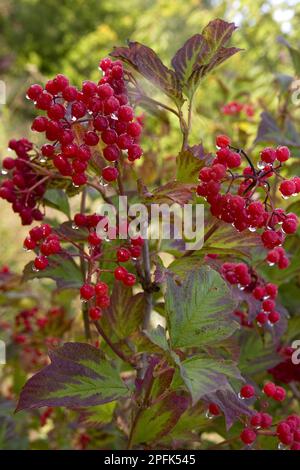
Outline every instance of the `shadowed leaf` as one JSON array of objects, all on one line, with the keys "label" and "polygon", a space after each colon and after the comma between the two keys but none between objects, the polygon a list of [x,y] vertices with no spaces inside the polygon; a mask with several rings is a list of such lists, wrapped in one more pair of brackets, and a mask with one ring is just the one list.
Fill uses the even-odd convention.
[{"label": "shadowed leaf", "polygon": [[116,400],[129,394],[129,390],[121,380],[118,370],[105,358],[101,352],[91,345],[82,343],[66,343],[60,348],[49,351],[49,356],[51,360],[51,364],[46,367],[28,380],[21,393],[17,407],[17,411],[45,406],[84,407],[102,404]]}]

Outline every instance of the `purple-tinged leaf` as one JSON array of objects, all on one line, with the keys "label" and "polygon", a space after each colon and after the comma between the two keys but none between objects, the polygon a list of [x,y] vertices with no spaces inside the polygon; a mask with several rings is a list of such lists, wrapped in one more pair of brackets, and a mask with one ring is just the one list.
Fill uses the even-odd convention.
[{"label": "purple-tinged leaf", "polygon": [[271,114],[267,112],[262,112],[260,118],[261,118],[256,138],[255,143],[265,142],[266,143],[272,143],[294,147],[300,147],[300,136],[299,134],[290,120],[286,121],[284,130],[281,129]]},{"label": "purple-tinged leaf", "polygon": [[196,64],[202,61],[204,54],[208,52],[209,47],[204,37],[200,34],[196,34],[188,39],[180,49],[176,53],[172,60],[172,65],[175,71],[177,76],[182,83],[187,83],[189,78],[192,74],[194,70]]},{"label": "purple-tinged leaf", "polygon": [[171,181],[160,187],[156,188],[151,192],[144,186],[140,185],[140,192],[141,196],[143,196],[145,203],[149,202],[157,204],[171,204],[176,203],[182,205],[189,203],[193,198],[195,194],[196,185],[194,184],[183,183],[179,181]]},{"label": "purple-tinged leaf", "polygon": [[173,99],[180,105],[183,101],[180,84],[174,71],[166,67],[155,52],[150,48],[137,42],[129,42],[128,47],[115,47],[111,55],[112,56],[121,60],[127,63],[166,94]]},{"label": "purple-tinged leaf", "polygon": [[17,411],[46,406],[60,406],[76,408],[97,405],[113,401],[129,395],[129,390],[120,377],[118,369],[109,362],[98,349],[88,344],[80,343],[65,343],[62,347],[48,352],[52,363],[29,379],[22,390],[17,407]]},{"label": "purple-tinged leaf", "polygon": [[203,265],[200,269],[189,272],[183,282],[180,284],[171,277],[168,277],[166,295],[165,293],[167,322],[170,339],[171,349],[185,347],[197,347],[215,343],[230,337],[239,326],[233,319],[232,313],[236,305],[229,289],[219,273],[212,269]]},{"label": "purple-tinged leaf", "polygon": [[229,387],[225,390],[218,390],[203,397],[203,400],[208,404],[213,402],[213,403],[217,404],[224,414],[226,422],[226,426],[227,430],[242,416],[252,416],[255,412],[243,400],[239,399],[236,393]]},{"label": "purple-tinged leaf", "polygon": [[196,404],[200,398],[207,394],[218,390],[225,389],[229,386],[228,378],[243,381],[243,379],[236,365],[231,361],[198,356],[194,356],[181,363],[177,372],[173,380],[172,387],[174,389],[178,389],[182,380],[190,393],[192,398],[193,404]]}]

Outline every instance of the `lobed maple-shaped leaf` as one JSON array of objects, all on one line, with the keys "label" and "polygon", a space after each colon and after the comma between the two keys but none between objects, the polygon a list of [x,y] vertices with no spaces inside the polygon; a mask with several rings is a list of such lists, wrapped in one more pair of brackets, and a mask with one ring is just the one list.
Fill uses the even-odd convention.
[{"label": "lobed maple-shaped leaf", "polygon": [[172,387],[177,389],[182,381],[185,385],[192,396],[193,405],[197,403],[204,395],[218,390],[225,389],[229,386],[228,378],[244,381],[236,365],[232,362],[233,361],[209,358],[201,356],[194,356],[181,362],[173,381]]},{"label": "lobed maple-shaped leaf", "polygon": [[231,37],[236,27],[233,23],[229,23],[221,19],[217,19],[210,22],[204,29],[201,34],[197,34],[188,39],[185,43],[176,53],[172,60],[172,65],[183,88],[184,93],[191,98],[193,95],[201,79],[205,76],[212,70],[236,53],[240,51],[240,49],[233,47],[228,48],[224,47]]},{"label": "lobed maple-shaped leaf", "polygon": [[158,204],[166,204],[170,205],[176,203],[182,206],[186,204],[192,200],[194,196],[195,192],[196,184],[183,183],[179,181],[171,181],[162,186],[156,188],[151,192],[138,180],[139,192],[143,198],[146,204],[148,202]]},{"label": "lobed maple-shaped leaf", "polygon": [[150,48],[137,42],[129,42],[128,47],[115,47],[110,56],[123,60],[156,86],[162,90],[165,94],[174,99],[176,103],[181,104],[183,101],[181,89],[178,79],[174,71],[165,66],[156,53]]},{"label": "lobed maple-shaped leaf", "polygon": [[66,343],[61,347],[50,351],[49,355],[51,363],[28,380],[22,390],[16,411],[46,406],[83,407],[97,405],[113,401],[129,395],[129,389],[121,379],[118,369],[109,362],[98,349],[88,344],[80,343]]},{"label": "lobed maple-shaped leaf", "polygon": [[167,321],[170,338],[171,349],[185,347],[198,347],[215,343],[231,336],[239,326],[233,319],[232,313],[236,304],[229,289],[219,273],[207,266],[201,266],[199,269],[190,271],[180,285],[173,277],[169,276],[167,280],[167,287],[165,296]]},{"label": "lobed maple-shaped leaf", "polygon": [[245,401],[240,399],[237,394],[233,391],[231,387],[226,388],[228,389],[222,390],[218,390],[212,393],[207,394],[203,397],[203,401],[204,401],[208,404],[213,402],[213,403],[217,404],[224,414],[226,423],[227,431],[232,426],[234,422],[240,419],[242,415],[249,416],[254,414],[256,410],[252,410]]}]

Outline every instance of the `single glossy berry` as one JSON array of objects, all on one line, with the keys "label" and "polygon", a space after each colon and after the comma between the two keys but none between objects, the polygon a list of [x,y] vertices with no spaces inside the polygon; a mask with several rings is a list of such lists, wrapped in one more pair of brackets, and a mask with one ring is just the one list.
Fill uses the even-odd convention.
[{"label": "single glossy berry", "polygon": [[34,265],[37,270],[43,270],[48,266],[49,262],[46,256],[40,256],[34,259]]},{"label": "single glossy berry", "polygon": [[132,120],[134,116],[133,110],[130,106],[126,106],[126,105],[124,106],[120,106],[120,108],[118,110],[118,118],[122,121],[128,122],[132,121]]},{"label": "single glossy berry", "polygon": [[140,158],[141,157],[143,152],[141,147],[139,145],[135,144],[131,145],[130,145],[128,149],[128,159],[131,161],[133,161]]},{"label": "single glossy berry", "polygon": [[95,286],[95,292],[97,296],[103,296],[107,294],[108,292],[108,285],[106,283],[102,282],[98,282]]},{"label": "single glossy berry", "polygon": [[128,272],[125,268],[120,266],[121,267],[117,267],[114,272],[114,276],[116,280],[123,281],[127,275],[128,273]]},{"label": "single glossy berry", "polygon": [[292,195],[296,192],[296,188],[295,183],[291,180],[284,180],[280,185],[279,189],[283,196],[288,197]]},{"label": "single glossy berry", "polygon": [[250,420],[250,424],[255,427],[260,427],[262,419],[262,414],[260,413],[256,413],[256,414],[252,416]]},{"label": "single glossy berry", "polygon": [[284,388],[279,386],[277,386],[274,395],[271,397],[276,401],[282,401],[284,400],[286,396],[286,392]]},{"label": "single glossy berry", "polygon": [[268,428],[272,425],[272,421],[273,419],[271,415],[267,413],[261,413],[261,426],[263,429],[267,429]]},{"label": "single glossy berry", "polygon": [[244,444],[252,444],[256,439],[256,433],[253,429],[249,428],[246,428],[241,432],[240,437],[241,439]]},{"label": "single glossy berry", "polygon": [[283,222],[282,224],[282,228],[285,233],[288,234],[292,234],[296,232],[297,231],[298,221],[293,218],[286,218]]},{"label": "single glossy berry", "polygon": [[131,257],[130,251],[128,249],[124,248],[121,248],[117,250],[117,260],[120,262],[127,262]]},{"label": "single glossy berry", "polygon": [[32,130],[38,132],[45,132],[45,131],[47,128],[48,121],[46,117],[42,116],[39,116],[34,119],[32,124],[31,127]]},{"label": "single glossy berry", "polygon": [[272,312],[270,311],[274,310],[275,306],[275,302],[271,299],[267,299],[262,302],[262,307],[265,312]]},{"label": "single glossy berry", "polygon": [[218,135],[216,139],[216,146],[220,148],[228,147],[230,145],[231,141],[229,137],[225,135]]},{"label": "single glossy berry", "polygon": [[96,301],[97,306],[104,309],[109,307],[110,303],[110,297],[107,295],[100,295],[102,296],[97,296]]},{"label": "single glossy berry", "polygon": [[268,147],[261,152],[261,159],[263,162],[272,164],[275,161],[276,157],[276,153],[275,149]]},{"label": "single glossy berry", "polygon": [[65,109],[63,105],[59,104],[52,104],[54,105],[50,106],[47,112],[48,117],[53,120],[57,121],[64,118],[66,110]]},{"label": "single glossy berry", "polygon": [[130,249],[131,257],[135,259],[139,258],[141,256],[142,248],[139,246],[131,246]]},{"label": "single glossy berry", "polygon": [[273,311],[269,313],[268,318],[269,322],[272,324],[273,324],[277,323],[280,319],[280,315],[277,311]]},{"label": "single glossy berry", "polygon": [[284,162],[288,160],[290,156],[290,150],[285,146],[278,146],[276,150],[276,159],[280,162]]},{"label": "single glossy berry", "polygon": [[109,145],[103,149],[103,154],[104,158],[108,161],[113,162],[119,159],[120,154],[120,150],[117,145],[113,144],[111,145]]},{"label": "single glossy berry", "polygon": [[132,286],[136,283],[136,279],[135,275],[134,275],[130,273],[128,273],[123,280],[123,283],[127,286]]},{"label": "single glossy berry", "polygon": [[89,131],[84,134],[84,141],[86,145],[93,146],[97,145],[99,141],[99,138],[95,131]]},{"label": "single glossy berry", "polygon": [[36,243],[32,238],[28,236],[28,237],[25,238],[23,245],[26,250],[32,250],[36,247]]},{"label": "single glossy berry", "polygon": [[82,299],[87,300],[91,299],[95,294],[95,289],[93,285],[89,284],[84,284],[80,289],[80,294]]},{"label": "single glossy berry", "polygon": [[117,168],[108,166],[109,167],[105,167],[102,171],[102,176],[106,181],[110,182],[115,181],[118,177],[118,170]]},{"label": "single glossy berry", "polygon": [[89,309],[89,316],[91,320],[96,321],[100,319],[102,315],[102,311],[101,308],[97,307],[93,307]]},{"label": "single glossy berry", "polygon": [[276,391],[276,386],[273,382],[269,382],[265,384],[263,388],[263,392],[269,397],[273,397]]},{"label": "single glossy berry", "polygon": [[97,92],[100,98],[103,99],[107,99],[114,95],[114,91],[112,87],[107,83],[105,84],[98,85],[97,90]]},{"label": "single glossy berry", "polygon": [[259,325],[263,325],[267,323],[268,319],[268,315],[264,312],[259,312],[256,317],[256,320]]},{"label": "single glossy berry", "polygon": [[254,396],[255,394],[255,390],[253,386],[251,385],[247,384],[243,386],[240,391],[240,395],[242,398],[246,398],[248,399]]},{"label": "single glossy berry", "polygon": [[36,101],[38,97],[43,91],[43,90],[42,86],[37,84],[32,84],[28,89],[26,94],[31,100]]}]

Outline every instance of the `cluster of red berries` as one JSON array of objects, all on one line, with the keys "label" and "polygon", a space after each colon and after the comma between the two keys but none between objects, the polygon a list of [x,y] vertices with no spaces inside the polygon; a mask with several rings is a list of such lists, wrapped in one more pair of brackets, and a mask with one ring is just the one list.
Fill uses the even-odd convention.
[{"label": "cluster of red berries", "polygon": [[[119,159],[122,151],[126,151],[129,162],[141,158],[142,152],[139,142],[142,129],[141,124],[134,116],[134,110],[128,104],[128,96],[125,84],[123,67],[121,62],[103,58],[99,64],[104,73],[98,84],[90,81],[83,82],[81,90],[69,84],[68,78],[63,75],[59,75],[47,82],[44,90],[39,84],[32,85],[27,92],[28,98],[35,102],[36,108],[47,112],[47,116],[40,116],[35,118],[32,124],[32,130],[43,133],[51,143],[44,144],[41,148],[41,152],[44,158],[52,160],[54,166],[62,175],[71,177],[74,185],[79,186],[84,185],[87,181],[86,171],[92,154],[92,149],[101,142],[103,156],[109,163],[116,163]],[[118,171],[116,166],[106,166],[102,171],[102,177],[109,182],[117,179]]]},{"label": "cluster of red berries", "polygon": [[268,370],[268,371],[273,377],[276,380],[287,384],[291,382],[300,382],[300,369],[299,364],[293,362],[291,357],[295,351],[295,349],[289,346],[284,346],[279,349],[279,353],[282,358],[282,362],[281,362],[274,367]]},{"label": "cluster of red berries", "polygon": [[[202,168],[199,174],[200,183],[197,188],[197,195],[204,197],[208,201],[212,215],[227,223],[232,224],[237,230],[241,232],[248,228],[251,231],[262,230],[261,239],[264,245],[269,251],[267,261],[272,264],[277,263],[280,269],[287,268],[289,261],[282,246],[287,234],[293,234],[297,230],[298,222],[297,216],[292,213],[286,214],[282,208],[275,209],[271,199],[270,184],[267,180],[274,175],[279,175],[279,171],[283,162],[287,161],[290,155],[289,148],[282,146],[276,149],[266,148],[261,152],[261,160],[258,165],[260,167],[256,170],[251,161],[243,150],[233,148],[228,136],[222,135],[217,137],[216,142],[218,149],[211,166]],[[296,194],[300,186],[300,178],[296,177],[291,180],[286,180],[281,183],[280,188],[282,194],[287,195],[288,191],[286,187],[290,188],[290,194]],[[246,158],[250,165],[245,168],[242,174],[236,174],[231,171],[242,164],[242,156]],[[264,192],[264,198],[263,202],[257,199],[257,191],[260,187]],[[227,188],[225,194],[221,193],[222,186],[227,182]],[[236,183],[238,183],[235,195],[231,191]],[[278,165],[274,166],[276,161]]]},{"label": "cluster of red berries", "polygon": [[43,270],[48,266],[49,262],[48,257],[55,254],[59,253],[61,250],[60,240],[58,235],[52,232],[51,227],[47,224],[43,224],[33,228],[29,231],[29,235],[25,238],[24,243],[24,249],[29,250],[39,250],[39,255],[35,258],[34,263],[34,270]]},{"label": "cluster of red berries", "polygon": [[253,105],[249,104],[244,104],[237,101],[231,101],[221,107],[221,111],[224,115],[228,115],[231,116],[239,114],[243,111],[248,117],[252,117],[253,116],[255,111]]},{"label": "cluster of red berries", "polygon": [[269,324],[274,324],[280,320],[280,314],[275,310],[276,306],[275,300],[278,294],[278,287],[272,283],[268,283],[264,285],[258,283],[254,289],[253,288],[252,294],[256,300],[262,301],[261,306],[261,311],[257,314],[256,319],[257,323],[261,326],[269,322]]},{"label": "cluster of red berries", "polygon": [[2,166],[2,173],[9,176],[0,184],[0,197],[12,204],[12,208],[14,212],[19,214],[23,225],[30,225],[34,220],[39,221],[43,219],[43,214],[37,206],[41,200],[46,190],[46,183],[43,176],[39,175],[30,164],[30,153],[33,148],[33,144],[26,139],[12,140],[9,143],[9,149],[13,150],[16,154],[18,158],[7,157],[3,159]]},{"label": "cluster of red berries", "polygon": [[225,262],[221,268],[221,272],[224,277],[230,284],[234,285],[236,284],[244,287],[248,286],[251,282],[252,278],[247,265],[243,263],[233,263]]},{"label": "cluster of red berries", "polygon": [[[281,423],[287,423],[287,426],[283,424],[279,423],[275,431],[268,431],[268,435],[277,437],[282,444],[287,445],[293,450],[299,450],[300,448],[299,441],[300,433],[297,432],[300,426],[300,417],[294,415],[289,417]],[[270,414],[263,412],[257,412],[252,415],[246,428],[244,428],[240,435],[240,439],[244,444],[249,445],[253,444],[259,434],[264,434],[264,430],[270,429],[272,426],[273,419]],[[272,382],[269,382],[264,385],[263,390],[264,395],[275,400],[280,402],[284,400],[286,396],[285,390],[281,387],[276,385]],[[255,394],[254,388],[250,385],[245,385],[240,392],[240,396],[243,398],[252,398]]]}]

